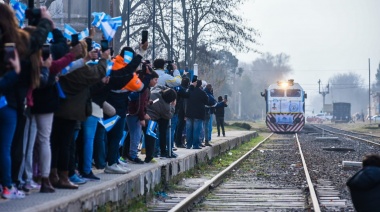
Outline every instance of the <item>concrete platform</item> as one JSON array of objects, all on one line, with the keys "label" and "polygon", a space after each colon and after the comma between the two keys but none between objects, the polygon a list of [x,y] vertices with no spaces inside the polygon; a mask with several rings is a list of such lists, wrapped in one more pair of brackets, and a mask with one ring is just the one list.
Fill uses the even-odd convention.
[{"label": "concrete platform", "polygon": [[[200,149],[186,149],[180,148],[175,152],[180,156],[174,159],[162,158],[157,158],[158,163],[142,164],[130,164],[131,172],[127,174],[107,174],[100,170],[92,170],[102,180],[98,181],[92,181],[80,186],[78,190],[56,189],[56,193],[46,194],[40,193],[36,191],[25,197],[25,199],[13,200],[8,200],[0,199],[0,212],[13,211],[23,211],[27,212],[42,211],[92,211],[109,202],[116,202],[120,204],[127,204],[131,199],[151,193],[156,185],[160,184],[162,180],[168,181],[175,176],[182,172],[189,170],[198,164],[208,160],[241,144],[253,138],[258,136],[257,132],[251,131],[226,131],[226,137],[217,137],[213,133],[211,143],[213,146]],[[140,158],[145,158],[145,155],[140,155]]]}]

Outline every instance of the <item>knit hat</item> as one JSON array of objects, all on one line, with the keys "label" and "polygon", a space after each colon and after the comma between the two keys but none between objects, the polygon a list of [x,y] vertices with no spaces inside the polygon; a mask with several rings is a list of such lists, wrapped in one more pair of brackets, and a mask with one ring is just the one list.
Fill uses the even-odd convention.
[{"label": "knit hat", "polygon": [[166,103],[169,103],[175,100],[177,97],[176,91],[173,89],[169,88],[163,91],[162,92],[162,97]]}]

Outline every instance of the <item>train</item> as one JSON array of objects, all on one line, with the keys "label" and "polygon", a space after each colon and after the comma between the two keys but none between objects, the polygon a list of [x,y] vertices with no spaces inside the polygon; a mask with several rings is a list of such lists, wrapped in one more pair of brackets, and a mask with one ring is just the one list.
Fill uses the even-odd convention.
[{"label": "train", "polygon": [[265,98],[266,106],[266,124],[270,131],[277,133],[293,133],[300,132],[303,128],[305,124],[305,100],[307,97],[307,95],[303,88],[297,83],[292,79],[285,81],[279,81],[276,83],[272,84],[263,92],[261,92],[261,96]]}]

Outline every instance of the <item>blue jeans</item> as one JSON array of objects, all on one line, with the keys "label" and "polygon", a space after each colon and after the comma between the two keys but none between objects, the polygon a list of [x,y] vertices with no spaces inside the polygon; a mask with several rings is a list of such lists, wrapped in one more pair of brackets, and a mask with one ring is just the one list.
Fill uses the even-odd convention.
[{"label": "blue jeans", "polygon": [[94,145],[93,156],[95,164],[95,167],[98,169],[103,169],[106,167],[107,147],[107,142],[106,131],[104,127],[99,123],[97,123],[98,125],[96,129],[96,131],[94,141]]},{"label": "blue jeans", "polygon": [[11,187],[12,182],[11,175],[11,146],[16,127],[17,121],[17,114],[16,110],[8,106],[0,108],[0,181],[3,186]]},{"label": "blue jeans", "polygon": [[119,153],[119,147],[120,139],[121,141],[123,135],[123,131],[125,127],[126,121],[126,116],[124,115],[118,120],[114,126],[107,134],[108,148],[107,157],[108,165],[110,166],[116,163],[118,163]]},{"label": "blue jeans", "polygon": [[200,142],[199,144],[200,138],[200,134],[202,126],[203,121],[199,119],[193,119],[187,118],[186,121],[186,137],[187,141],[186,145],[189,150],[191,147],[195,148],[199,148]]},{"label": "blue jeans", "polygon": [[208,141],[211,141],[212,130],[213,128],[212,129],[213,123],[213,114],[211,114],[210,117],[208,125],[208,136],[207,134]]},{"label": "blue jeans", "polygon": [[90,116],[82,123],[83,139],[83,171],[86,175],[90,173],[92,169],[92,165],[93,151],[95,135],[99,118],[98,118],[94,116]]},{"label": "blue jeans", "polygon": [[129,155],[132,159],[136,158],[138,153],[138,146],[140,142],[142,133],[142,127],[139,120],[138,116],[132,115],[128,115],[126,119],[126,120],[128,126],[130,138],[130,142]]}]

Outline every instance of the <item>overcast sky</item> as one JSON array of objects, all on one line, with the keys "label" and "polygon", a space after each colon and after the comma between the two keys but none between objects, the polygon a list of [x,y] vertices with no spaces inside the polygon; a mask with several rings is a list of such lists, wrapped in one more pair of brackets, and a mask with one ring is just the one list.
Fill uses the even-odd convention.
[{"label": "overcast sky", "polygon": [[[290,55],[290,64],[293,70],[291,77],[301,84],[310,96],[318,95],[318,79],[321,79],[322,83],[327,84],[329,78],[335,74],[352,71],[361,75],[365,80],[364,86],[368,86],[368,58],[371,58],[371,81],[374,81],[375,73],[380,61],[380,0],[264,0],[248,0],[246,4],[242,6],[243,17],[249,20],[249,25],[260,31],[261,35],[258,39],[261,44],[257,49],[262,52],[269,52],[274,55],[282,52]],[[259,56],[253,53],[238,54],[238,59],[243,62],[250,62]]]}]

